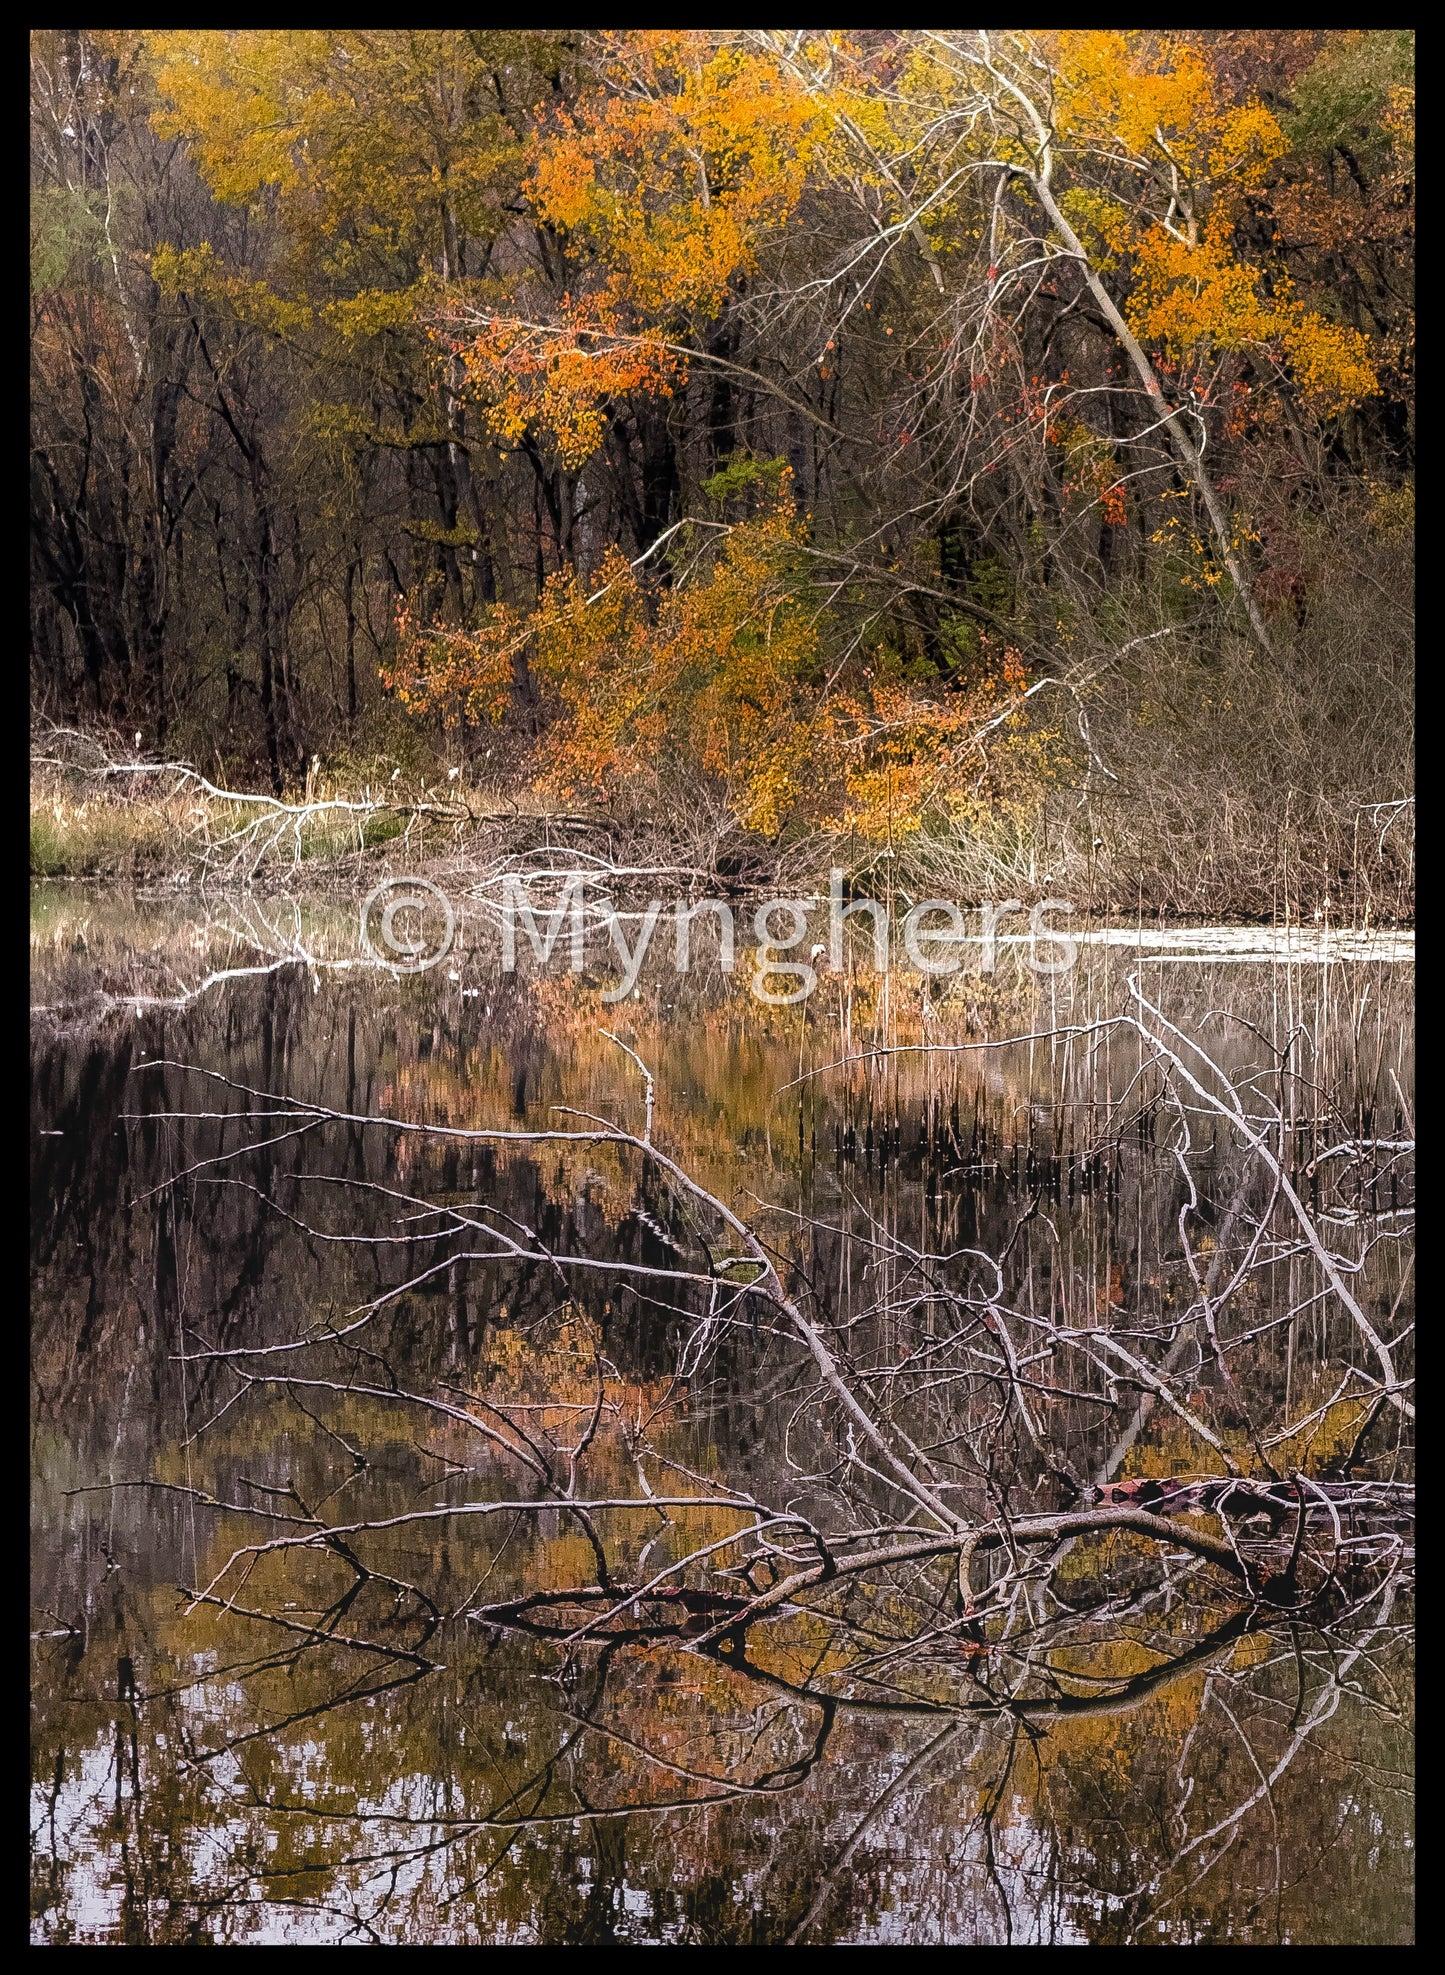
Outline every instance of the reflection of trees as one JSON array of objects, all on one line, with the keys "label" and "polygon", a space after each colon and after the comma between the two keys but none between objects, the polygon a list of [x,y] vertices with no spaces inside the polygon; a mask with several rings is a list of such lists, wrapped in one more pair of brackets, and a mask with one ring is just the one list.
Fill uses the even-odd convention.
[{"label": "reflection of trees", "polygon": [[[1399,1913],[1348,1907],[1352,1855],[1331,1827],[1351,1812],[1375,1817],[1389,1872],[1403,1870],[1401,1821],[1381,1766],[1392,1730],[1380,1707],[1399,1668],[1385,1600],[1292,1646],[1237,1612],[1112,1694],[1016,1711],[844,1704],[734,1654],[680,1655],[618,1641],[588,1651],[560,1683],[553,1663],[459,1624],[446,1635],[445,1667],[425,1677],[402,1654],[313,1635],[303,1648],[230,1657],[224,1644],[276,1633],[268,1618],[220,1620],[198,1738],[185,1680],[121,1694],[93,1711],[91,1737],[42,1738],[36,1838],[40,1896],[65,1909],[67,1862],[87,1839],[123,1885],[130,1939],[250,1938],[254,1926],[314,1925],[323,1937],[446,1939],[626,1939],[615,1894],[647,1895],[644,1934],[686,1939],[829,1938],[864,1927],[884,1885],[913,1917],[914,1938],[1128,1938],[1129,1933],[1203,1939],[1249,1929],[1287,1857],[1279,1898],[1283,1925],[1330,1938],[1399,1937]],[[1374,1703],[1373,1719],[1327,1749],[1320,1735],[1348,1680]],[[1325,1926],[1312,1919],[1309,1873],[1323,1862],[1348,1882]],[[156,1670],[166,1667],[167,1638],[133,1609],[125,1617]],[[291,1695],[288,1729],[255,1735],[283,1688]],[[368,1725],[383,1706],[389,1763],[380,1778]],[[90,1831],[75,1780],[67,1767],[90,1757]],[[1209,1732],[1233,1720],[1246,1745]]]},{"label": "reflection of trees", "polygon": [[[74,1571],[42,1575],[36,1869],[49,1938],[76,1921],[75,1860],[90,1857],[118,1888],[127,1939],[245,1939],[262,1923],[389,1940],[687,1938],[853,1938],[894,1903],[919,1938],[1016,1939],[1399,1938],[1402,1917],[1358,1862],[1382,1845],[1396,1899],[1404,1860],[1389,1765],[1402,1734],[1400,1596],[1411,1563],[1393,1454],[1405,1424],[1371,1352],[1247,1136],[1160,1191],[1161,1162],[1126,1104],[1091,1154],[1118,1175],[1065,1212],[1043,1172],[1001,1213],[984,1189],[904,1210],[844,1164],[832,1207],[742,1216],[660,1143],[593,1120],[384,1123],[400,1068],[338,1008],[331,1020],[276,994],[244,1075],[216,1081],[161,1064],[128,1085],[102,1051],[41,1070],[50,1115],[136,1114],[95,1148],[56,1141],[38,1259],[47,1272],[86,1214],[116,1251],[89,1255],[88,1306],[52,1312],[37,1359],[45,1406],[138,1362],[154,1409],[142,1464],[92,1430],[89,1473],[139,1484],[72,1497],[91,1554],[123,1559],[85,1613],[65,1601]],[[1370,1168],[1351,1152],[1305,1211],[1331,1234],[1331,1255],[1378,1334],[1386,1248],[1369,1208]],[[1297,1303],[1317,1322],[1330,1382],[1305,1380],[1285,1349]],[[1133,1208],[1141,1240],[1088,1255],[1089,1212]],[[1188,1251],[1171,1266],[1141,1235],[1152,1191],[1158,1231],[1176,1226]],[[1311,1873],[1328,1857],[1338,1904],[1311,1918]],[[161,1583],[132,1572],[126,1545],[142,1527]],[[136,1200],[129,1219],[95,1210],[124,1187]],[[1160,1082],[1147,1100],[1164,1117],[1180,1089]]]}]

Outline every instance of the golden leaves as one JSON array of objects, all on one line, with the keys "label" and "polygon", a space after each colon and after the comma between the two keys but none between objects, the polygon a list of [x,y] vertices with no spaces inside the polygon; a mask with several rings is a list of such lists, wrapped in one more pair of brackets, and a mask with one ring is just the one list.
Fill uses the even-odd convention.
[{"label": "golden leaves", "polygon": [[1148,236],[1136,248],[1137,283],[1126,310],[1132,326],[1141,338],[1181,359],[1216,350],[1270,352],[1288,362],[1302,393],[1328,414],[1360,401],[1378,390],[1378,380],[1365,338],[1355,329],[1331,322],[1293,299],[1282,279],[1267,294],[1259,270],[1235,257],[1229,242],[1213,229],[1194,247],[1158,231]]},{"label": "golden leaves", "polygon": [[807,709],[801,689],[810,682],[819,647],[818,628],[796,570],[797,516],[786,491],[766,512],[727,531],[706,574],[669,588],[657,588],[613,549],[598,574],[599,587],[591,597],[577,577],[553,578],[534,621],[533,668],[565,712],[546,782],[556,790],[608,788],[616,777],[653,789],[665,769],[689,764],[729,786],[743,820],[765,831],[775,830],[801,796],[808,772]]},{"label": "golden leaves", "polygon": [[499,111],[493,79],[494,64],[528,39],[503,33],[462,34],[452,30],[264,30],[169,31],[147,35],[160,104],[151,122],[161,136],[183,139],[216,197],[279,218],[282,251],[273,263],[272,282],[295,293],[357,306],[337,324],[351,338],[416,322],[417,302],[401,318],[385,304],[423,278],[457,281],[456,242],[461,235],[489,239],[501,225],[500,203],[519,180],[523,145]]},{"label": "golden leaves", "polygon": [[633,392],[669,397],[685,376],[685,360],[655,337],[619,334],[609,326],[610,312],[601,300],[565,307],[558,318],[541,324],[498,315],[460,351],[470,387],[487,401],[487,423],[496,438],[514,442],[530,431],[543,436],[567,467],[578,468],[601,446],[611,400]]},{"label": "golden leaves", "polygon": [[238,321],[282,335],[294,334],[310,326],[314,312],[304,303],[290,301],[277,294],[268,283],[227,269],[208,243],[192,250],[177,250],[168,246],[158,246],[151,258],[151,274],[163,293],[191,292],[226,307]]},{"label": "golden leaves", "polygon": [[489,402],[488,422],[496,437],[514,442],[529,432],[546,440],[566,468],[579,468],[602,444],[610,402],[634,394],[669,397],[686,376],[686,351],[678,345],[691,323],[716,317],[733,283],[757,269],[763,240],[792,218],[807,182],[817,113],[773,63],[713,35],[678,30],[607,32],[591,85],[535,133],[524,191],[537,223],[556,232],[578,273],[578,291],[548,304],[536,299],[537,282],[524,275],[513,281],[511,298],[461,350],[471,383]]},{"label": "golden leaves", "polygon": [[324,31],[252,30],[165,31],[148,37],[157,66],[156,83],[163,104],[152,119],[159,135],[188,139],[201,170],[218,198],[236,204],[252,203],[266,186],[289,188],[298,182],[297,146],[304,142],[307,97],[318,87],[325,66],[329,39]]},{"label": "golden leaves", "polygon": [[1000,729],[990,758],[973,749],[974,732],[1020,696],[1027,673],[1016,651],[984,647],[967,689],[903,675],[882,651],[828,685],[823,664],[837,627],[812,591],[803,561],[804,531],[784,472],[762,513],[722,531],[714,546],[684,539],[685,579],[670,584],[632,565],[614,546],[590,580],[571,570],[553,575],[530,614],[499,605],[472,631],[425,623],[407,606],[398,617],[398,657],[386,680],[410,709],[452,717],[501,719],[521,653],[554,712],[538,786],[553,797],[626,788],[634,801],[704,778],[718,786],[739,821],[770,836],[797,820],[884,840],[918,830],[931,809],[954,815],[1010,799],[1024,751],[1023,782],[1054,775],[1053,759],[1039,737]]},{"label": "golden leaves", "polygon": [[603,88],[587,93],[534,149],[528,190],[542,218],[566,233],[587,236],[614,301],[644,316],[716,315],[733,278],[756,267],[760,238],[792,216],[807,180],[817,112],[772,61],[697,32],[624,31],[604,35]]},{"label": "golden leaves", "polygon": [[[1176,359],[1207,359],[1215,352],[1255,352],[1288,364],[1303,395],[1327,415],[1360,402],[1379,388],[1365,337],[1293,301],[1282,269],[1259,264],[1241,252],[1235,228],[1250,196],[1258,194],[1289,144],[1276,116],[1254,97],[1234,106],[1220,100],[1212,72],[1198,51],[1154,37],[1099,31],[1059,36],[1055,45],[1059,89],[1057,124],[1061,139],[1083,152],[1128,163],[1136,175],[1136,193],[1077,184],[1064,194],[1064,210],[1084,228],[1082,236],[1097,268],[1114,270],[1127,259],[1132,277],[1124,311],[1140,340]],[[1073,169],[1083,169],[1086,156],[1072,155]]]}]

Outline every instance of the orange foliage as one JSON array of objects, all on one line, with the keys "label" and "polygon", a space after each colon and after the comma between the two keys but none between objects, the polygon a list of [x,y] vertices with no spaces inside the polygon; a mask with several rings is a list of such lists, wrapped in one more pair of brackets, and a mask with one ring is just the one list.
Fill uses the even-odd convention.
[{"label": "orange foliage", "polygon": [[1195,48],[1115,30],[1059,35],[1057,129],[1081,180],[1101,158],[1129,166],[1128,190],[1076,188],[1065,201],[1111,256],[1131,261],[1132,278],[1124,309],[1141,342],[1179,361],[1249,350],[1287,363],[1304,396],[1329,415],[1375,394],[1379,383],[1364,336],[1295,300],[1283,268],[1261,266],[1240,254],[1237,225],[1290,147],[1278,120],[1257,98],[1228,102],[1213,68]]},{"label": "orange foliage", "polygon": [[536,611],[526,618],[501,606],[470,636],[403,625],[402,655],[389,680],[406,705],[496,715],[516,656],[525,645],[532,674],[555,701],[561,719],[550,740],[543,785],[550,793],[603,792],[617,779],[654,791],[665,772],[684,763],[724,783],[746,822],[771,831],[816,781],[804,687],[818,682],[819,624],[796,579],[799,520],[790,494],[784,491],[769,510],[728,530],[706,576],[668,588],[631,566],[615,547],[609,550],[592,589],[572,570],[550,578]]},{"label": "orange foliage", "polygon": [[[976,732],[1021,693],[1026,674],[1017,653],[980,643],[966,683],[905,665],[879,640],[834,667],[837,624],[809,585],[805,526],[786,490],[762,513],[702,540],[680,536],[678,574],[632,565],[614,544],[591,576],[564,567],[531,609],[496,604],[475,628],[426,627],[404,611],[391,683],[407,706],[473,719],[502,717],[519,667],[528,670],[555,712],[541,784],[552,795],[626,787],[638,799],[706,777],[742,822],[772,834],[793,819],[885,838],[919,828],[930,810],[958,818],[1036,798],[1058,766],[1020,720],[1000,723],[982,750]],[[542,441],[565,470],[579,471],[601,446],[621,402],[679,394],[705,327],[763,264],[765,250],[850,160],[887,205],[901,189],[886,152],[901,154],[909,118],[946,119],[1004,82],[988,63],[962,70],[918,49],[898,87],[884,65],[837,40],[827,79],[804,85],[767,38],[677,29],[612,31],[590,38],[589,66],[566,106],[540,120],[528,147],[522,194],[560,252],[550,291],[535,269],[519,268],[491,313],[453,311],[448,338],[499,442]],[[1367,338],[1300,299],[1284,261],[1254,244],[1290,140],[1273,108],[1235,85],[1191,36],[1135,31],[1071,30],[1010,40],[1012,71],[1052,130],[1055,192],[1096,268],[1110,277],[1129,325],[1175,387],[1240,438],[1252,398],[1240,370],[1289,375],[1300,397],[1326,417],[1374,396],[1380,384]],[[1128,519],[1115,440],[1050,409],[1034,378],[1021,410],[1063,454],[1062,493],[1069,509],[1098,508],[1113,527]],[[1228,543],[1192,541],[1203,586],[1216,587],[1250,531],[1242,518]],[[1016,108],[949,157],[1017,152]],[[929,252],[950,251],[942,205]],[[1403,159],[1408,104],[1391,99]],[[839,134],[866,132],[863,162]]]},{"label": "orange foliage", "polygon": [[1372,395],[1379,386],[1367,345],[1358,331],[1329,321],[1291,299],[1287,279],[1277,279],[1272,295],[1262,293],[1259,271],[1235,258],[1223,228],[1211,224],[1204,239],[1193,246],[1157,232],[1139,243],[1137,250],[1138,283],[1127,310],[1136,334],[1181,359],[1214,351],[1272,350],[1287,360],[1302,393],[1329,414]]},{"label": "orange foliage", "polygon": [[601,89],[559,120],[535,150],[530,189],[541,217],[565,233],[588,238],[606,272],[606,287],[617,303],[650,316],[715,315],[737,273],[756,268],[760,238],[792,217],[808,177],[817,113],[770,60],[690,30],[614,31],[602,36]]},{"label": "orange foliage", "polygon": [[761,242],[791,219],[808,179],[817,113],[769,61],[695,30],[603,32],[593,85],[533,139],[526,190],[538,223],[556,232],[564,251],[584,260],[586,289],[534,319],[525,276],[469,344],[459,344],[472,387],[489,402],[488,421],[496,436],[516,442],[528,429],[547,439],[567,467],[580,467],[601,443],[610,404],[632,392],[668,397],[685,376],[686,352],[669,339],[718,314],[733,282],[757,268]]},{"label": "orange foliage", "polygon": [[932,691],[869,669],[828,693],[822,664],[829,618],[810,590],[801,562],[804,531],[786,479],[765,511],[726,530],[706,572],[669,586],[610,548],[592,588],[574,570],[553,575],[530,616],[500,605],[471,633],[422,623],[407,609],[399,617],[399,656],[387,682],[413,710],[441,710],[451,718],[500,718],[520,653],[556,708],[540,785],[549,795],[604,794],[621,782],[639,796],[700,775],[713,781],[743,823],[772,835],[793,817],[881,838],[916,829],[935,800],[967,805],[953,789],[956,770],[983,766],[969,745],[976,726],[1020,691],[1026,675],[1015,651],[983,664],[970,690]]},{"label": "orange foliage", "polygon": [[455,344],[471,386],[487,403],[487,423],[495,438],[516,443],[529,430],[543,434],[567,468],[580,467],[601,445],[610,401],[633,392],[667,398],[685,375],[685,360],[655,337],[626,335],[614,327],[615,315],[604,297],[567,305],[552,322],[537,323],[506,316],[493,317],[472,342]]}]

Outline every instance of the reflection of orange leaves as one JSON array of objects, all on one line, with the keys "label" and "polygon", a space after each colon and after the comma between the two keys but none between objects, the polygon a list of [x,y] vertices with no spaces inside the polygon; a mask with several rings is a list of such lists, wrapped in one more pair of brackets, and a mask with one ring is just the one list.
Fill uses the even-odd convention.
[{"label": "reflection of orange leaves", "polygon": [[1123,1286],[1123,1269],[1121,1264],[1115,1263],[1110,1266],[1107,1282],[1098,1284],[1096,1292],[1096,1307],[1101,1316],[1107,1315],[1111,1309],[1122,1307],[1125,1300]]}]

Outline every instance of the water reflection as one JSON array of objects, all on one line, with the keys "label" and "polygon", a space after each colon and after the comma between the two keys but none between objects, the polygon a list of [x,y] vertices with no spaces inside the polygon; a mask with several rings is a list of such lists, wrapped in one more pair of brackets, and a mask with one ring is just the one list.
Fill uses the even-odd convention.
[{"label": "water reflection", "polygon": [[[35,1912],[44,1942],[882,1942],[1397,1941],[1410,1937],[1409,1609],[1402,1540],[1362,1551],[1294,1615],[1122,1532],[1065,1545],[1001,1617],[976,1622],[920,1570],[731,1634],[715,1586],[669,1581],[584,1641],[597,1546],[574,1514],[511,1514],[520,1421],[549,1461],[586,1434],[587,1500],[635,1497],[639,1435],[707,1507],[592,1518],[610,1572],[631,1584],[737,1529],[744,1496],[817,1517],[829,1437],[773,1315],[743,1297],[689,1372],[686,1349],[713,1290],[672,1274],[712,1232],[659,1172],[615,1145],[441,1142],[293,1115],[234,1090],[279,1092],[347,1114],[500,1129],[555,1125],[555,1106],[636,1121],[640,1080],[568,984],[494,981],[473,1000],[440,981],[321,984],[296,968],[137,1021],[37,1030],[35,1065]],[[1066,988],[1004,977],[933,1005],[857,984],[802,1016],[723,1001],[632,1009],[625,1036],[654,1069],[667,1145],[705,1185],[746,1208],[824,1322],[850,1326],[864,1375],[885,1323],[923,1325],[900,1253],[1003,1255],[1009,1307],[1068,1329],[1184,1307],[1193,1291],[1178,1216],[1192,1184],[1221,1253],[1261,1182],[1206,1118],[1181,1165],[1167,1112],[1121,1036],[950,1056],[920,1045],[988,1041],[1121,1006],[1120,959],[1106,949]],[[1168,969],[1169,1015],[1212,1033],[1231,1074],[1346,1091],[1347,1119],[1288,1093],[1319,1212],[1360,1241],[1357,1293],[1372,1324],[1397,1340],[1411,1321],[1406,1161],[1315,1162],[1341,1138],[1408,1139],[1408,975],[1382,963],[1328,969]],[[1407,1478],[1407,1422],[1347,1377],[1359,1342],[1318,1289],[1313,1258],[1284,1252],[1247,1282],[1250,1418],[1308,1424],[1269,1456],[1280,1470]],[[1099,1377],[1046,1395],[1050,1440],[1078,1470],[1143,1482],[1221,1472],[1186,1421]],[[1001,1413],[997,1474],[1019,1516],[1058,1509],[1057,1478]],[[1255,1459],[1226,1387],[1206,1375],[1207,1419],[1243,1465]],[[423,1214],[483,1202],[513,1248]],[[1306,1026],[1314,1055],[1283,1070],[1258,1039]],[[366,1534],[232,1557],[306,1524]],[[1100,1118],[1127,1095],[1135,1125],[1102,1160]],[[808,1078],[873,1044],[912,1050]],[[258,1353],[309,1340],[281,1369]]]}]

